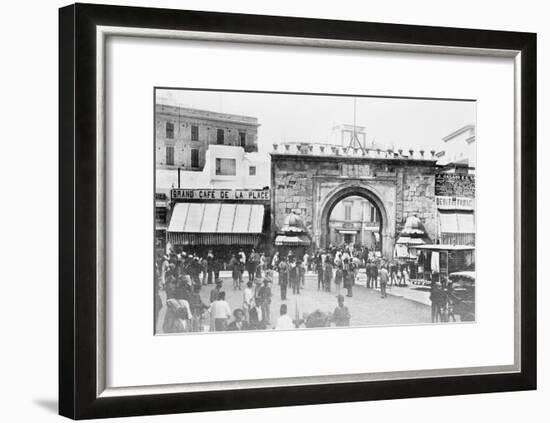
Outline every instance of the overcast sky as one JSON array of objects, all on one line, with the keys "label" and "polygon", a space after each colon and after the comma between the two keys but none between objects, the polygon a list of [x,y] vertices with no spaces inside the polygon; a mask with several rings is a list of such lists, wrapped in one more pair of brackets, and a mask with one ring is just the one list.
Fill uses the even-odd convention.
[{"label": "overcast sky", "polygon": [[[211,91],[175,90],[156,90],[157,103],[176,105],[226,113],[246,115],[256,117],[261,125],[258,130],[259,152],[271,152],[273,143],[298,141],[307,142],[328,142],[334,125],[354,123],[354,97],[282,94],[247,93]],[[475,102],[450,100],[428,100],[360,97],[356,97],[356,125],[366,127],[367,145],[374,141],[388,148],[438,150],[445,149],[441,138],[466,125],[476,123],[476,109]]]}]

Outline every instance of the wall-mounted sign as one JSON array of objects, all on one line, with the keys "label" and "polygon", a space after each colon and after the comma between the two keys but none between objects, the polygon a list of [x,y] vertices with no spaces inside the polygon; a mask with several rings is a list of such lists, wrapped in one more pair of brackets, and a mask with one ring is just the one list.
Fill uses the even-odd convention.
[{"label": "wall-mounted sign", "polygon": [[270,190],[253,190],[244,189],[240,190],[222,189],[171,189],[171,200],[198,200],[203,201],[214,200],[218,201],[229,200],[258,201],[270,201]]}]

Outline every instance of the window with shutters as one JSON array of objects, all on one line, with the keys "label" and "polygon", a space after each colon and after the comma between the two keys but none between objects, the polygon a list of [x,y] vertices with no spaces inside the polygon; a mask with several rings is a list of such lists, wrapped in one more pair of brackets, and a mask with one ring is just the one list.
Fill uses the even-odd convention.
[{"label": "window with shutters", "polygon": [[224,143],[224,130],[222,129],[217,129],[217,144],[223,145]]},{"label": "window with shutters", "polygon": [[174,124],[170,122],[166,122],[166,138],[171,139],[175,138],[174,137]]},{"label": "window with shutters", "polygon": [[174,147],[172,146],[167,146],[166,149],[166,164],[169,165],[174,165]]},{"label": "window with shutters", "polygon": [[199,150],[197,149],[192,149],[191,152],[191,167],[194,168],[198,168],[199,166]]},{"label": "window with shutters", "polygon": [[345,204],[345,220],[347,221],[351,220],[351,211],[352,205],[348,203],[349,204]]},{"label": "window with shutters", "polygon": [[246,148],[246,132],[239,132],[239,138],[240,146],[244,148],[245,146]]},{"label": "window with shutters", "polygon": [[236,160],[232,159],[216,158],[216,175],[236,176]]},{"label": "window with shutters", "polygon": [[194,141],[199,141],[199,127],[195,125],[192,125],[191,128],[191,140]]}]

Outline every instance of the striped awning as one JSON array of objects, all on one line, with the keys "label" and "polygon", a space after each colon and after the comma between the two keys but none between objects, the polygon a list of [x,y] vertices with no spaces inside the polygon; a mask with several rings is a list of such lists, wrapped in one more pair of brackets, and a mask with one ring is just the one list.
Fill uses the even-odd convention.
[{"label": "striped awning", "polygon": [[261,234],[228,234],[206,233],[189,233],[167,232],[167,240],[174,245],[236,245],[240,246],[247,245],[257,245],[260,235]]},{"label": "striped awning", "polygon": [[474,216],[473,212],[456,213],[450,212],[439,212],[440,232],[443,233],[452,233],[459,234],[457,233],[468,234],[475,233],[475,229]]},{"label": "striped awning", "polygon": [[173,211],[168,229],[168,240],[175,244],[198,244],[209,245],[220,244],[224,245],[245,244],[254,244],[262,231],[264,215],[264,206],[259,204],[204,203],[176,203]]},{"label": "striped awning", "polygon": [[305,245],[310,245],[311,243],[310,239],[304,235],[278,235],[275,239],[275,245],[279,246],[290,245],[288,246]]}]

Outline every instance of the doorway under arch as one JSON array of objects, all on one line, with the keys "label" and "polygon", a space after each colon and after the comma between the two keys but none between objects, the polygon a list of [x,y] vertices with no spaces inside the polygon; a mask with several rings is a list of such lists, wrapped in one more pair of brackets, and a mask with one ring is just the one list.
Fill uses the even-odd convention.
[{"label": "doorway under arch", "polygon": [[337,204],[349,197],[360,197],[368,201],[376,210],[378,217],[378,232],[380,235],[380,250],[384,256],[390,255],[393,248],[389,234],[389,221],[386,209],[381,199],[374,191],[362,186],[347,186],[334,190],[321,205],[319,218],[320,220],[318,228],[320,229],[319,244],[320,248],[328,248],[330,244],[329,220],[333,210]]}]

